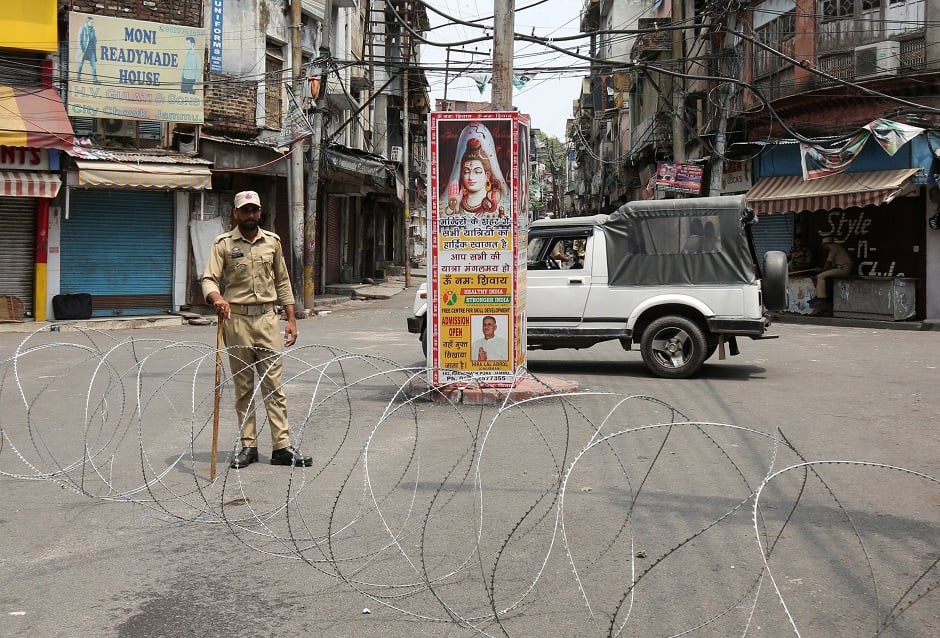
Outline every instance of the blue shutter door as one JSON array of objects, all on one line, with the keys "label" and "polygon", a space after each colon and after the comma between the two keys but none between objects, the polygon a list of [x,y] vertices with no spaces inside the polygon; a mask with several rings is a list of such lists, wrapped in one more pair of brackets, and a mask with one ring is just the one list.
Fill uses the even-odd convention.
[{"label": "blue shutter door", "polygon": [[62,219],[60,291],[64,293],[88,293],[92,295],[93,315],[98,317],[159,314],[172,309],[174,226],[174,198],[172,192],[149,192],[75,189],[70,192],[69,219]]},{"label": "blue shutter door", "polygon": [[758,222],[752,226],[752,233],[758,258],[763,265],[763,256],[767,251],[776,250],[788,252],[792,246],[794,233],[795,213],[790,212],[783,214],[762,214],[758,216]]}]

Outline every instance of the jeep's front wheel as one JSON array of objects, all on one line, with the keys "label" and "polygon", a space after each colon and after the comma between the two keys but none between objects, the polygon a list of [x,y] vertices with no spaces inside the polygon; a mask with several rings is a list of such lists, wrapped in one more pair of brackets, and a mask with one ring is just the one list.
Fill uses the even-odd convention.
[{"label": "jeep's front wheel", "polygon": [[644,331],[641,341],[641,353],[645,364],[652,373],[663,378],[685,378],[694,374],[700,369],[708,354],[708,343],[702,330],[696,322],[681,316],[666,316],[653,321]]},{"label": "jeep's front wheel", "polygon": [[420,339],[423,355],[427,357],[428,348],[427,339],[427,322],[425,321],[420,335]]}]

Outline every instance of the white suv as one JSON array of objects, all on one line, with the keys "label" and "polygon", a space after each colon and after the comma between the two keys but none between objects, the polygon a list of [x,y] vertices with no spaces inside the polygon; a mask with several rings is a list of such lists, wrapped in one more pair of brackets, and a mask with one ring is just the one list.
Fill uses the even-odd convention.
[{"label": "white suv", "polygon": [[[626,351],[638,344],[645,364],[656,375],[668,378],[690,377],[725,343],[731,356],[738,354],[737,336],[762,339],[771,323],[765,309],[780,310],[786,305],[787,255],[778,251],[768,252],[759,267],[748,227],[756,221],[743,196],[632,202],[610,215],[540,220],[529,226],[527,288],[527,344],[529,349],[586,348],[603,341],[618,340]],[[425,284],[416,293],[414,315],[408,319],[408,330],[419,335],[427,353],[427,289]]]}]

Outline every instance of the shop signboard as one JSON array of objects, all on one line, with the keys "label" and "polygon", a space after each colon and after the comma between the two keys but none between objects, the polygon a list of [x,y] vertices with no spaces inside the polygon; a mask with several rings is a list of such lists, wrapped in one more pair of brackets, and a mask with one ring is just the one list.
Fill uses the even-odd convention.
[{"label": "shop signboard", "polygon": [[515,112],[431,112],[430,121],[429,255],[429,284],[428,361],[431,385],[478,383],[496,387],[512,387],[519,369],[525,365],[525,251],[528,227],[528,165],[529,127],[527,117]]},{"label": "shop signboard", "polygon": [[0,169],[7,170],[41,170],[45,171],[50,170],[50,166],[49,149],[32,147],[17,147],[0,145]]},{"label": "shop signboard", "polygon": [[67,112],[71,117],[91,117],[114,121],[127,120],[161,121],[200,124],[204,122],[203,75],[202,65],[205,56],[206,36],[203,28],[69,12],[69,60]]},{"label": "shop signboard", "polygon": [[700,193],[702,188],[703,167],[698,165],[669,162],[657,162],[656,187],[666,191],[695,194]]},{"label": "shop signboard", "polygon": [[752,182],[749,162],[737,161],[726,161],[722,175],[721,194],[729,194],[746,193],[752,186]]}]

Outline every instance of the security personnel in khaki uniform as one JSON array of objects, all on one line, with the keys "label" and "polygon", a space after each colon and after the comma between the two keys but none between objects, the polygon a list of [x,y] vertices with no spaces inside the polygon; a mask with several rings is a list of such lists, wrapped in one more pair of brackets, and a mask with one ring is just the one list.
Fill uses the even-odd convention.
[{"label": "security personnel in khaki uniform", "polygon": [[[282,388],[282,348],[296,343],[297,334],[293,295],[279,236],[260,228],[261,202],[256,191],[244,191],[235,195],[233,217],[236,228],[215,238],[202,281],[203,295],[219,316],[233,374],[236,412],[241,426],[241,449],[232,462],[231,467],[242,468],[258,460],[254,396],[263,398],[268,416],[272,440],[271,465],[311,466],[313,461],[291,445],[284,392]],[[282,345],[279,329],[279,319],[275,309],[276,301],[284,307],[287,322]],[[257,371],[262,389],[256,395],[254,377]],[[225,295],[220,294],[224,285]]]}]

